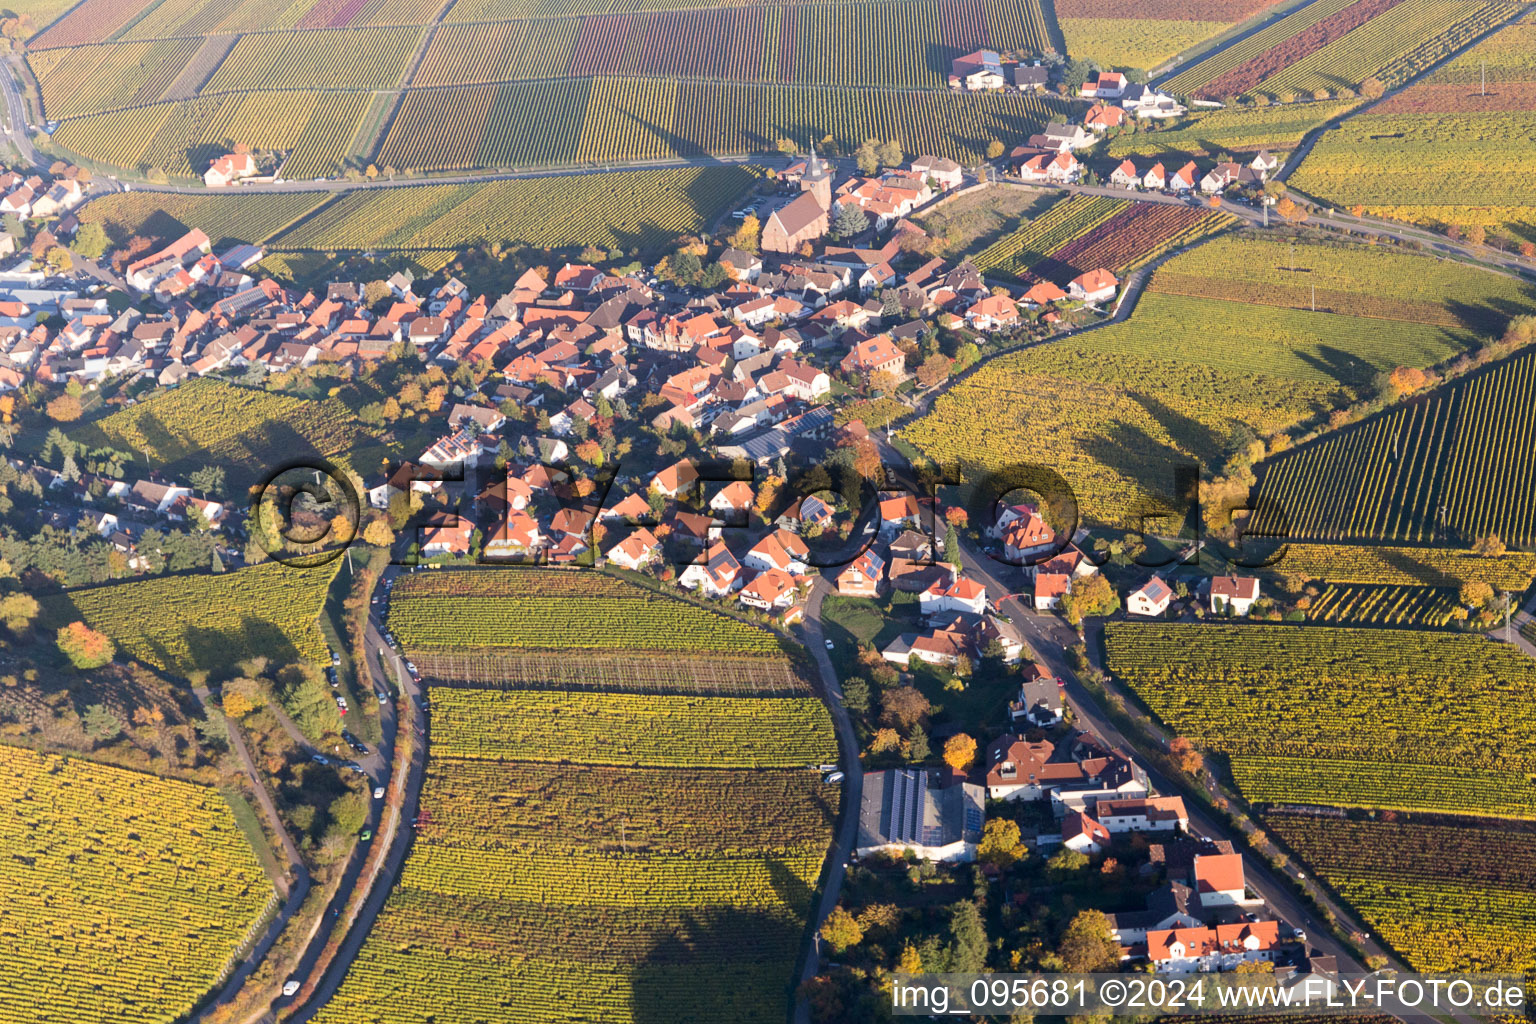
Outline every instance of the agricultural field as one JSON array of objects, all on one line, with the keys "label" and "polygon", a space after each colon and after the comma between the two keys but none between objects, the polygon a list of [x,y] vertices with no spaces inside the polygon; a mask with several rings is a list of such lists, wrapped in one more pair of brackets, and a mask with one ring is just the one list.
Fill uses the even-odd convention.
[{"label": "agricultural field", "polygon": [[1215,110],[1195,110],[1169,127],[1121,134],[1109,141],[1108,152],[1112,157],[1144,156],[1171,160],[1177,157],[1212,156],[1218,153],[1246,154],[1269,150],[1277,152],[1294,149],[1311,130],[1359,105],[1359,99],[1226,108]]},{"label": "agricultural field", "polygon": [[1478,555],[1470,551],[1441,548],[1287,543],[1284,556],[1274,567],[1277,572],[1300,578],[1344,583],[1453,588],[1472,581],[1486,582],[1495,589],[1522,593],[1536,578],[1536,553],[1512,552],[1497,556]]},{"label": "agricultural field", "polygon": [[1536,428],[1532,397],[1536,384],[1536,353],[1526,351],[1277,457],[1260,467],[1251,529],[1254,533],[1331,541],[1432,542],[1463,546],[1492,533],[1511,545],[1526,547],[1536,541],[1536,514],[1531,498],[1536,482],[1531,439]]},{"label": "agricultural field", "polygon": [[1385,247],[1299,243],[1293,246],[1249,237],[1231,236],[1210,242],[1182,256],[1155,277],[1149,291],[1195,298],[1212,298],[1298,310],[1348,314],[1365,318],[1392,320],[1444,328],[1449,339],[1464,344],[1502,335],[1512,316],[1536,301],[1536,287],[1509,277],[1454,262],[1434,259]]},{"label": "agricultural field", "polygon": [[[514,567],[487,570],[439,571],[405,577],[395,589],[390,614],[390,626],[407,649],[447,650],[501,647],[544,650],[637,650],[695,652],[717,651],[771,657],[783,650],[780,639],[771,632],[681,600],[597,574]],[[475,588],[464,593],[454,589],[462,582]],[[572,612],[572,598],[579,598],[579,612]],[[536,593],[525,589],[537,581]]]},{"label": "agricultural field", "polygon": [[227,469],[232,498],[245,488],[256,485],[277,468],[299,457],[335,458],[366,476],[378,467],[383,451],[368,429],[357,422],[346,407],[332,399],[308,400],[204,377],[192,379],[173,389],[162,389],[136,405],[122,409],[77,431],[76,439],[92,447],[108,447],[145,456],[154,468],[180,478],[203,465],[216,464]]},{"label": "agricultural field", "polygon": [[169,242],[192,228],[203,228],[209,235],[217,252],[237,243],[262,243],[332,200],[329,195],[320,193],[281,193],[247,196],[236,194],[184,195],[162,193],[134,192],[107,194],[82,207],[78,215],[82,223],[100,223],[117,246],[136,235]]},{"label": "agricultural field", "polygon": [[[518,1021],[780,1021],[788,1012],[793,973],[840,798],[809,766],[836,759],[837,746],[827,708],[813,697],[709,696],[522,687],[514,675],[495,689],[434,685],[431,759],[421,800],[421,825],[400,879],[336,996],[318,1014],[319,1024]],[[554,570],[487,569],[404,576],[396,588],[390,625],[405,639],[398,615],[416,605],[456,610],[463,601],[489,601],[497,623],[522,616],[507,605],[544,596],[553,633],[580,636],[591,620],[606,622],[609,637],[637,636],[638,648],[617,655],[685,675],[676,658],[655,658],[643,634],[652,604],[641,590],[603,573]],[[732,657],[755,652],[742,633],[730,649]]]},{"label": "agricultural field", "polygon": [[198,668],[217,672],[250,657],[267,657],[275,668],[302,660],[328,665],[328,651],[318,620],[339,561],[313,568],[298,568],[274,562],[222,573],[163,576],[64,592],[45,598],[43,613],[51,630],[78,619],[110,637],[120,653],[172,675],[185,676]]},{"label": "agricultural field", "polygon": [[201,175],[211,161],[241,143],[255,150],[273,150],[282,154],[281,174],[286,177],[300,178],[336,174],[351,153],[371,101],[372,93],[329,91],[270,91],[201,96],[191,100],[159,103],[65,120],[52,138],[61,148],[91,161],[145,171],[155,168],[173,177],[188,178]]},{"label": "agricultural field", "polygon": [[1264,827],[1290,847],[1312,872],[1360,914],[1367,925],[1415,971],[1525,972],[1536,963],[1536,918],[1531,897],[1536,885],[1536,862],[1529,833],[1483,826],[1392,821],[1347,821],[1288,815],[1267,815]]},{"label": "agricultural field", "polygon": [[[1473,344],[1470,334],[1431,323],[1381,320],[1345,313],[1282,308],[1229,298],[1199,298],[1161,292],[1161,279],[1187,277],[1186,267],[1217,275],[1212,289],[1224,288],[1227,273],[1237,286],[1256,268],[1288,265],[1289,247],[1276,242],[1244,242],[1251,266],[1238,266],[1206,251],[1236,243],[1220,238],[1163,264],[1128,322],[995,359],[937,400],[929,414],[905,428],[903,436],[931,457],[983,470],[986,453],[1028,452],[1066,477],[1088,521],[1138,528],[1140,511],[1167,506],[1176,466],[1197,462],[1214,470],[1255,433],[1262,436],[1307,422],[1374,390],[1377,375],[1398,366],[1439,364]],[[1339,290],[1368,294],[1404,268],[1361,259],[1359,278],[1337,277]],[[1473,309],[1482,304],[1478,281],[1489,297],[1503,295],[1503,279],[1477,273],[1458,297]],[[1414,256],[1425,273],[1434,273],[1434,262]]]},{"label": "agricultural field", "polygon": [[[784,137],[803,145],[828,135],[845,151],[872,137],[898,140],[910,154],[932,153],[974,163],[993,140],[1028,132],[1065,107],[1057,99],[1012,94],[954,95],[945,86],[951,58],[981,46],[1037,54],[1052,48],[1047,19],[1038,0],[873,0],[857,3],[747,5],[657,10],[581,10],[578,4],[525,7],[468,5],[443,26],[429,23],[441,0],[302,0],[264,13],[252,0],[165,0],[138,16],[131,6],[93,11],[87,3],[35,40],[28,59],[42,81],[48,116],[64,121],[53,139],[62,150],[99,163],[190,178],[236,142],[285,155],[284,177],[330,176],[370,162],[402,171],[516,167],[766,151]],[[406,90],[395,117],[379,117],[374,103]]]},{"label": "agricultural field", "polygon": [[1165,90],[1202,99],[1225,100],[1239,96],[1261,95],[1287,101],[1297,96],[1355,88],[1372,77],[1394,86],[1446,56],[1482,31],[1518,12],[1518,4],[1501,0],[1316,0],[1162,83]]},{"label": "agricultural field", "polygon": [[1028,126],[1041,125],[1062,107],[1058,100],[1018,94],[955,94],[933,91],[858,90],[686,80],[610,79],[567,79],[408,92],[377,156],[380,165],[428,170],[612,161],[644,158],[761,152],[781,138],[804,139],[829,135],[846,151],[868,138],[896,139],[907,154],[931,153],[974,164],[994,139],[1011,138]]},{"label": "agricultural field", "polygon": [[[1522,817],[1536,815],[1530,784],[1536,772],[1536,743],[1531,740],[1536,708],[1528,699],[1536,665],[1515,648],[1475,635],[1375,628],[1359,629],[1265,625],[1109,623],[1104,633],[1108,669],[1175,732],[1232,761],[1234,777],[1248,798],[1488,814],[1490,803],[1513,804]],[[1281,776],[1268,767],[1272,758],[1303,778],[1300,784],[1276,785]],[[1371,775],[1388,766],[1400,779],[1384,789],[1371,786]],[[1267,780],[1268,789],[1252,792],[1247,788],[1253,779]]]},{"label": "agricultural field", "polygon": [[92,113],[156,102],[201,45],[196,39],[94,45],[43,51],[30,61],[42,90],[44,103],[50,118],[66,119]]},{"label": "agricultural field", "polygon": [[1074,196],[1060,203],[1032,223],[984,250],[973,261],[983,272],[1012,276],[1024,281],[1049,280],[1063,287],[1072,279],[1089,270],[1104,268],[1119,274],[1139,268],[1168,252],[1215,232],[1233,222],[1232,216],[1193,208],[1140,203],[1095,196]]},{"label": "agricultural field", "polygon": [[1416,625],[1434,628],[1444,628],[1453,621],[1455,610],[1460,607],[1456,590],[1405,586],[1362,584],[1328,584],[1306,611],[1307,621],[1332,625],[1374,625],[1403,627]]},{"label": "agricultural field", "polygon": [[[1536,240],[1536,141],[1536,24],[1524,22],[1504,27],[1436,71],[1433,75],[1324,134],[1291,181],[1297,189],[1345,207],[1364,206],[1369,213],[1433,227],[1458,225],[1508,233],[1519,239]],[[1487,90],[1481,80],[1486,66]]]},{"label": "agricultural field", "polygon": [[1090,0],[1055,0],[1054,11],[1070,56],[1090,58],[1109,66],[1150,70],[1236,24],[1260,14],[1276,0],[1197,0],[1149,5],[1122,0],[1107,3]]},{"label": "agricultural field", "polygon": [[183,1018],[218,980],[275,894],[225,800],[212,788],[9,746],[0,746],[0,841],[8,854],[0,863],[0,899],[4,906],[0,1022],[7,1024],[167,1024]]},{"label": "agricultural field", "polygon": [[751,187],[756,178],[749,168],[730,166],[616,173],[572,178],[544,178],[360,192],[346,195],[279,234],[263,238],[274,251],[313,250],[440,250],[452,255],[479,244],[556,248],[655,249],[682,235],[700,232]]},{"label": "agricultural field", "polygon": [[[578,698],[561,691],[524,691],[453,688],[433,691],[434,753],[447,757],[488,760],[518,759],[617,765],[792,768],[837,759],[827,708],[816,698],[749,698],[631,694],[587,694]],[[592,736],[603,737],[598,749],[592,746]]]}]

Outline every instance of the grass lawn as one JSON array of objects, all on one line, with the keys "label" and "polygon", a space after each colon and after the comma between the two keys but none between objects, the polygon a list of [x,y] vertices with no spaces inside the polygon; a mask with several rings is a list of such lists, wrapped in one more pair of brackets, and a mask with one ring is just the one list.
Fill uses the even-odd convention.
[{"label": "grass lawn", "polygon": [[947,257],[979,250],[1036,218],[1062,197],[1060,193],[1015,187],[992,187],[947,202],[916,220],[934,239],[932,254]]},{"label": "grass lawn", "polygon": [[[946,688],[952,677],[948,671],[923,665],[911,673],[903,672],[903,681],[913,683],[933,705],[929,730],[933,736],[945,736],[958,732],[968,733],[982,745],[1005,728],[1007,705],[1018,685],[1017,668],[1009,666],[990,666],[978,660],[973,675],[960,690]],[[830,596],[823,601],[822,618],[825,634],[836,645],[830,655],[841,680],[866,675],[858,660],[859,646],[868,643],[880,650],[902,634],[922,629],[916,594],[896,592],[879,599]]]}]

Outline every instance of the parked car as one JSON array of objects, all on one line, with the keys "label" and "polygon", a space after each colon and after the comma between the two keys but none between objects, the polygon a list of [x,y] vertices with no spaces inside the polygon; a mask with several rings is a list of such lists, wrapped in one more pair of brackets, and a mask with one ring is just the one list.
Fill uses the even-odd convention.
[{"label": "parked car", "polygon": [[296,978],[289,978],[282,986],[281,992],[284,997],[290,997],[296,994],[301,987],[301,981]]},{"label": "parked car", "polygon": [[377,800],[382,800],[385,795],[385,786],[376,786],[373,791],[373,797]]},{"label": "parked car", "polygon": [[330,758],[322,754],[317,753],[312,755],[312,761],[323,765],[327,765],[331,764]]}]

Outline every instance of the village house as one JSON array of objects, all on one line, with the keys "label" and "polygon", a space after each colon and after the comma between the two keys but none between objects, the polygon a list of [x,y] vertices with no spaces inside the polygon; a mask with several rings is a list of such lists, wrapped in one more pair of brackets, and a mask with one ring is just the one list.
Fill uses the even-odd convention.
[{"label": "village house", "polygon": [[742,586],[741,565],[723,543],[716,542],[705,554],[702,560],[688,565],[678,577],[678,585],[688,589],[696,589],[711,597],[725,597]]},{"label": "village house", "polygon": [[1149,86],[1132,84],[1126,86],[1118,102],[1128,112],[1138,118],[1166,119],[1183,116],[1187,112],[1187,108],[1172,97]]},{"label": "village house", "polygon": [[975,91],[1000,89],[1007,83],[1003,75],[1000,54],[991,50],[978,50],[952,60],[948,83],[951,88]]},{"label": "village house", "polygon": [[429,557],[444,555],[455,557],[467,556],[471,550],[471,539],[474,529],[474,522],[469,517],[462,517],[450,512],[442,511],[433,514],[425,524],[419,527],[420,550],[423,555]]},{"label": "village house", "polygon": [[969,639],[962,633],[944,629],[938,629],[920,633],[904,633],[889,643],[881,652],[883,659],[904,667],[910,664],[913,658],[930,665],[949,667],[957,665],[961,657],[968,657]]},{"label": "village house", "polygon": [[210,187],[224,187],[240,179],[255,176],[257,172],[256,162],[249,153],[232,153],[221,156],[214,160],[204,174],[205,186]]},{"label": "village house", "polygon": [[1107,848],[1111,840],[1110,834],[1101,823],[1085,812],[1081,811],[1070,811],[1063,817],[1061,829],[1062,845],[1067,849],[1088,855],[1095,855]]},{"label": "village house", "polygon": [[965,317],[973,328],[980,331],[989,332],[1013,326],[1019,322],[1019,312],[1017,304],[1006,295],[992,295],[973,304],[966,310]]},{"label": "village house", "polygon": [[757,542],[742,559],[744,566],[756,572],[776,570],[798,575],[806,570],[804,561],[809,555],[809,549],[803,539],[788,530],[778,529]]},{"label": "village house", "polygon": [[1013,86],[1023,92],[1039,92],[1045,89],[1049,81],[1049,69],[1039,64],[1018,65],[1013,68]]},{"label": "village house", "polygon": [[1002,539],[1005,555],[1009,561],[1020,564],[1028,563],[1052,552],[1058,541],[1056,533],[1035,509],[1027,505],[1016,505],[1005,508],[999,515],[999,522],[994,535]]},{"label": "village house", "polygon": [[525,512],[509,509],[496,528],[486,540],[482,550],[486,559],[503,559],[520,560],[534,555],[545,547],[546,541],[537,521]]},{"label": "village house", "polygon": [[1095,133],[1102,133],[1112,128],[1117,128],[1125,124],[1129,115],[1122,107],[1101,103],[1097,103],[1084,115],[1083,125]]},{"label": "village house", "polygon": [[754,495],[751,485],[745,481],[735,480],[725,485],[709,500],[708,507],[723,519],[733,522],[744,522],[745,515],[753,507]]},{"label": "village house", "polygon": [[1208,194],[1219,193],[1239,178],[1242,169],[1234,162],[1225,162],[1215,165],[1200,181],[1200,190]]},{"label": "village house", "polygon": [[1213,927],[1189,928],[1148,932],[1146,938],[1146,955],[1158,973],[1204,972],[1233,969],[1241,964],[1273,960],[1279,941],[1279,924],[1274,920],[1217,925]]},{"label": "village house", "polygon": [[1132,160],[1126,159],[1120,163],[1110,175],[1108,180],[1110,185],[1127,189],[1135,189],[1142,184],[1142,177],[1138,172]]},{"label": "village house", "polygon": [[1126,90],[1127,82],[1125,74],[1101,71],[1084,83],[1079,92],[1080,97],[1088,99],[1118,99]]},{"label": "village house", "polygon": [[930,182],[935,191],[943,192],[959,187],[963,182],[963,169],[956,161],[923,154],[913,159],[909,166],[911,173],[926,181]]},{"label": "village house", "polygon": [[1165,614],[1174,595],[1173,591],[1163,579],[1154,575],[1148,582],[1137,588],[1128,595],[1125,603],[1127,612],[1132,615],[1149,616],[1160,616]]},{"label": "village house", "polygon": [[1076,183],[1080,178],[1082,166],[1075,156],[1069,152],[1054,153],[1039,153],[1028,156],[1016,165],[1015,172],[1016,176],[1025,182],[1047,182],[1055,184],[1067,184]]},{"label": "village house", "polygon": [[1148,190],[1161,191],[1167,187],[1166,170],[1161,162],[1155,162],[1142,179],[1142,186]]},{"label": "village house", "polygon": [[1194,190],[1197,181],[1198,171],[1194,162],[1190,161],[1171,176],[1168,181],[1168,188],[1176,192],[1184,193]]},{"label": "village house", "polygon": [[987,592],[983,585],[962,576],[947,586],[937,583],[919,594],[919,609],[922,616],[930,618],[958,613],[962,613],[980,616],[985,614],[987,606]]},{"label": "village house", "polygon": [[699,478],[694,464],[688,460],[682,460],[655,473],[650,485],[652,489],[665,497],[675,499],[682,495],[692,491]]},{"label": "village house", "polygon": [[857,343],[839,363],[840,369],[850,375],[858,374],[868,376],[883,372],[900,377],[905,373],[905,353],[897,347],[888,335],[880,334]]},{"label": "village house", "polygon": [[1215,614],[1247,615],[1260,595],[1260,584],[1257,578],[1231,575],[1212,578],[1210,585],[1210,611]]},{"label": "village house", "polygon": [[882,589],[885,570],[884,560],[872,550],[865,550],[837,574],[835,581],[837,592],[842,596],[865,597],[877,597]]},{"label": "village house", "polygon": [[1090,810],[1099,799],[1134,798],[1149,795],[1144,773],[1122,754],[1105,748],[1081,734],[1058,747],[1045,740],[1031,742],[1018,735],[1005,734],[988,745],[985,781],[988,799],[1032,800],[1050,799],[1053,811],[1059,816],[1070,810]]},{"label": "village house", "polygon": [[[1199,914],[1199,909],[1193,889],[1176,881],[1169,881],[1146,896],[1146,910],[1108,914],[1112,937],[1125,948],[1145,943],[1148,932],[1202,927],[1204,923]],[[1127,959],[1141,951],[1122,949],[1122,958]]]},{"label": "village house", "polygon": [[1198,855],[1194,857],[1192,867],[1193,886],[1203,907],[1213,908],[1248,905],[1251,901],[1246,897],[1246,886],[1242,854]]},{"label": "village house", "polygon": [[1042,728],[1048,728],[1060,723],[1063,719],[1064,705],[1061,695],[1061,683],[1036,662],[1024,667],[1024,673],[1017,700],[1010,703],[1010,720],[1016,727],[1022,722]]},{"label": "village house", "polygon": [[660,553],[660,542],[647,528],[639,527],[623,540],[609,549],[606,555],[609,562],[630,570],[639,571],[652,562]]},{"label": "village house", "polygon": [[1188,814],[1181,796],[1149,797],[1125,800],[1099,800],[1095,809],[1096,817],[1110,833],[1174,831],[1188,831]]},{"label": "village house", "polygon": [[908,768],[866,773],[863,781],[855,852],[862,858],[881,853],[901,857],[909,854],[935,862],[966,862],[974,860],[983,830],[985,817],[982,786],[955,780],[944,786],[941,772]]},{"label": "village house", "polygon": [[1087,272],[1075,278],[1069,283],[1068,292],[1071,298],[1086,303],[1099,303],[1112,300],[1118,288],[1119,282],[1111,272],[1101,267]]},{"label": "village house", "polygon": [[796,597],[797,585],[794,577],[776,568],[757,574],[738,594],[738,600],[743,605],[765,611],[772,611],[789,607]]}]

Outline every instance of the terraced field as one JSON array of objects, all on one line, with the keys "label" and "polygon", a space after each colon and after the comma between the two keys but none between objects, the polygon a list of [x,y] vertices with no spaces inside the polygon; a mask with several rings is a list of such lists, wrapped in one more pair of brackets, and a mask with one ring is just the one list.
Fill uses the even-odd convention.
[{"label": "terraced field", "polygon": [[[1299,189],[1345,207],[1363,205],[1367,212],[1434,227],[1474,225],[1521,239],[1536,240],[1536,106],[1536,24],[1523,22],[1505,27],[1389,101],[1326,132],[1291,181]],[[1487,91],[1481,81],[1486,67]]]},{"label": "terraced field", "polygon": [[1367,925],[1415,970],[1505,972],[1528,970],[1536,961],[1536,916],[1532,912],[1532,895],[1536,888],[1536,866],[1528,833],[1463,823],[1374,822],[1337,820],[1269,814],[1264,825],[1289,846],[1320,879],[1360,913]]},{"label": "terraced field", "polygon": [[9,746],[0,746],[0,842],[8,853],[0,863],[0,898],[5,906],[4,943],[0,945],[0,1023],[9,1024],[165,1024],[182,1019],[217,982],[274,894],[224,798],[211,788]]},{"label": "terraced field", "polygon": [[[1528,722],[1536,713],[1530,694],[1536,666],[1516,649],[1481,636],[1408,630],[1212,624],[1110,623],[1104,631],[1108,669],[1178,734],[1231,759],[1234,777],[1248,799],[1536,816],[1530,781],[1536,773],[1536,748]],[[1395,774],[1396,780],[1377,786],[1384,774]]]},{"label": "terraced field", "polygon": [[[940,398],[928,415],[905,428],[904,437],[935,459],[954,460],[976,473],[1012,453],[1026,452],[1066,477],[1088,520],[1139,528],[1141,511],[1168,507],[1176,467],[1196,462],[1216,468],[1252,434],[1266,435],[1312,419],[1373,390],[1378,373],[1401,365],[1435,365],[1467,349],[1478,337],[1461,325],[1445,326],[1448,311],[1497,310],[1510,288],[1503,279],[1473,271],[1445,271],[1423,257],[1363,255],[1329,277],[1341,295],[1316,312],[1260,302],[1268,293],[1246,284],[1252,278],[1283,280],[1292,274],[1277,269],[1292,266],[1289,247],[1272,241],[1219,239],[1163,264],[1128,322],[994,360]],[[1358,315],[1346,295],[1357,295],[1366,309],[1378,294],[1405,296],[1393,320]],[[1323,270],[1361,250],[1327,250],[1317,256],[1301,248],[1293,266]],[[1434,275],[1444,272],[1455,276],[1455,291],[1440,291]],[[1212,298],[1181,294],[1196,279]],[[1425,291],[1415,291],[1420,270]]]},{"label": "terraced field", "polygon": [[[555,689],[478,688],[434,688],[432,751],[421,801],[422,823],[398,884],[336,995],[315,1018],[321,1024],[405,1024],[430,1018],[440,1024],[474,1024],[484,1020],[577,1021],[778,1022],[788,1014],[794,966],[836,813],[838,792],[804,766],[836,758],[830,715],[815,698],[679,697]],[[453,614],[461,597],[513,599],[539,593],[551,597],[556,628],[574,633],[587,628],[593,602],[631,588],[599,573],[484,570],[405,577],[392,618],[411,602],[437,603]],[[645,602],[632,600],[601,615],[613,637],[642,632]],[[677,657],[630,650],[626,655],[666,671]]]}]

